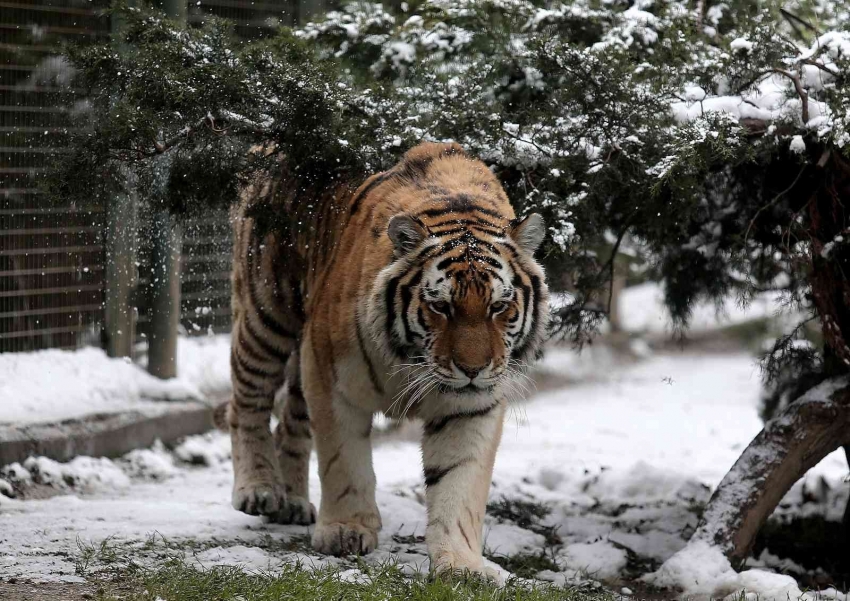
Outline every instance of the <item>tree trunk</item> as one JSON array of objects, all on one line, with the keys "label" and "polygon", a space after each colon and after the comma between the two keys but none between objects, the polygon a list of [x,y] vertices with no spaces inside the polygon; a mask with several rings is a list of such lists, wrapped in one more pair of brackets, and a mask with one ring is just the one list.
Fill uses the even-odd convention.
[{"label": "tree trunk", "polygon": [[109,202],[107,209],[106,250],[106,269],[104,303],[104,320],[103,341],[107,354],[111,357],[133,357],[135,337],[136,311],[133,300],[136,287],[138,283],[137,254],[138,249],[137,232],[137,209],[135,196],[128,194],[116,194]]},{"label": "tree trunk", "polygon": [[177,377],[176,355],[181,305],[181,256],[182,238],[181,227],[174,217],[166,211],[161,211],[154,216],[154,232],[151,256],[152,278],[150,286],[150,322],[148,356],[148,370],[152,375],[164,379]]},{"label": "tree trunk", "polygon": [[[843,535],[845,543],[850,547],[850,497],[849,495],[846,503],[842,521]],[[846,460],[850,468],[850,445],[844,445],[844,449]]]},{"label": "tree trunk", "polygon": [[613,277],[607,286],[610,286],[610,302],[608,319],[612,333],[618,333],[623,331],[622,321],[622,317],[620,313],[622,292],[626,284],[626,276],[624,268],[615,266]]},{"label": "tree trunk", "polygon": [[692,540],[701,539],[720,547],[736,568],[748,557],[759,530],[792,485],[828,454],[844,445],[850,445],[850,379],[836,378],[824,382],[795,401],[781,414],[769,422],[750,444],[724,478],[712,496]]},{"label": "tree trunk", "polygon": [[[181,227],[174,216],[164,209],[154,215],[154,236],[151,255],[152,278],[150,286],[151,296],[148,359],[148,372],[162,379],[177,377],[176,354],[181,305],[181,260],[182,236]],[[187,0],[162,0],[160,4],[168,17],[184,25],[187,18]]]}]

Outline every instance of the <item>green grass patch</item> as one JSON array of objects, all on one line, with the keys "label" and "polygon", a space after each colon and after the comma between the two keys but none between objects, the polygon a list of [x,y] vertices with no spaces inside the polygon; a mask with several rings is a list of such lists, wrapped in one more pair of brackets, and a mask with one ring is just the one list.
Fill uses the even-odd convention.
[{"label": "green grass patch", "polygon": [[132,601],[269,601],[336,600],[383,601],[398,599],[417,601],[445,601],[452,600],[477,601],[614,601],[610,593],[578,587],[566,588],[543,583],[531,583],[513,580],[501,588],[477,577],[456,577],[451,580],[432,579],[424,576],[410,577],[393,565],[374,567],[361,565],[362,576],[355,578],[341,578],[339,568],[308,570],[298,565],[287,565],[272,573],[250,573],[238,567],[219,567],[204,569],[175,560],[154,569],[129,569],[122,574],[115,574],[112,580],[101,588],[97,596],[101,601],[125,600]]},{"label": "green grass patch", "polygon": [[541,523],[551,512],[551,507],[543,503],[522,499],[504,497],[487,504],[487,513],[502,522],[511,522],[520,527],[542,535],[545,540],[543,550],[533,553],[520,553],[512,555],[503,555],[487,552],[485,542],[485,555],[491,560],[520,578],[533,578],[537,573],[545,570],[560,571],[555,559],[558,549],[564,544],[557,531],[557,526],[548,526]]},{"label": "green grass patch", "polygon": [[515,498],[504,497],[487,504],[487,513],[502,522],[510,521],[518,526],[539,534],[545,538],[545,545],[547,550],[555,549],[561,546],[563,542],[557,531],[557,526],[548,526],[541,523],[551,512],[551,507],[543,503]]},{"label": "green grass patch", "polygon": [[551,508],[542,503],[513,498],[503,497],[497,500],[487,504],[487,513],[502,521],[512,521],[518,526],[527,529],[536,525],[551,513]]},{"label": "green grass patch", "polygon": [[[99,544],[78,542],[77,573],[99,587],[93,598],[102,601],[203,601],[328,600],[387,601],[393,599],[420,601],[464,600],[525,601],[613,601],[614,596],[604,590],[588,586],[559,587],[550,583],[524,580],[542,570],[558,568],[544,555],[497,556],[492,559],[518,575],[502,587],[473,575],[456,575],[447,580],[431,578],[427,575],[407,573],[392,562],[376,566],[354,556],[340,565],[317,569],[305,568],[298,564],[285,564],[275,570],[263,572],[248,571],[239,567],[203,567],[192,559],[197,553],[212,546],[231,546],[242,541],[170,541],[159,535],[129,544],[108,538]],[[253,546],[273,551],[294,551],[306,543],[300,538],[282,542],[271,538],[254,541]],[[418,544],[421,537],[398,537],[397,543]]]},{"label": "green grass patch", "polygon": [[312,553],[309,535],[291,535],[287,537],[276,537],[268,532],[256,539],[244,540],[238,537],[221,540],[214,537],[204,541],[189,539],[169,539],[158,533],[148,535],[146,540],[131,544],[116,541],[110,537],[97,544],[77,539],[77,553],[74,555],[76,574],[84,577],[97,576],[106,573],[123,571],[128,567],[135,567],[169,561],[180,561],[209,549],[219,547],[225,548],[239,545],[261,549],[271,554],[282,554],[296,552]]},{"label": "green grass patch", "polygon": [[488,558],[510,572],[521,578],[533,578],[538,573],[545,570],[559,571],[560,569],[553,559],[542,552],[532,554],[530,553],[521,553],[513,555],[488,555]]}]

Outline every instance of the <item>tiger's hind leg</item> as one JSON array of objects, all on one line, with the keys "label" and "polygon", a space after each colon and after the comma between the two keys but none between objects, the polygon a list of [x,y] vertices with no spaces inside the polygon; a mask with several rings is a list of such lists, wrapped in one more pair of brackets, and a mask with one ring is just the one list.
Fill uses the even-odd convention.
[{"label": "tiger's hind leg", "polygon": [[256,328],[244,314],[237,314],[234,325],[231,353],[231,364],[233,395],[228,411],[228,421],[231,435],[234,476],[232,503],[235,509],[251,515],[264,515],[276,518],[285,503],[285,493],[270,428],[270,418],[274,403],[275,393],[283,384],[288,353],[280,349],[281,344],[274,344],[256,334]]},{"label": "tiger's hind leg", "polygon": [[280,405],[279,420],[274,437],[277,456],[286,493],[286,501],[275,520],[280,523],[309,524],[316,522],[316,510],[309,500],[309,460],[313,445],[308,410],[301,386],[299,358],[297,352],[291,355],[286,367],[286,380]]}]

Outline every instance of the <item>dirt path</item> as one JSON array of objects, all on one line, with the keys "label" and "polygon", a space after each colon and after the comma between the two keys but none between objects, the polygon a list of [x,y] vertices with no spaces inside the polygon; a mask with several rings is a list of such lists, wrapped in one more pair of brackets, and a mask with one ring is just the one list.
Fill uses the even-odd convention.
[{"label": "dirt path", "polygon": [[15,583],[6,583],[0,582],[0,598],[4,601],[78,601],[94,599],[97,590],[95,586],[89,584],[69,583],[41,583],[37,584]]}]

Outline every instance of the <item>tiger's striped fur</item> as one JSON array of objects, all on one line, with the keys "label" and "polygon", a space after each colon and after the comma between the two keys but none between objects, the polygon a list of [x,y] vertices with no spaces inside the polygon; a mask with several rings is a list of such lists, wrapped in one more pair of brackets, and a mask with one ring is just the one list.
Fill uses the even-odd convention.
[{"label": "tiger's striped fur", "polygon": [[[422,445],[428,510],[427,545],[434,570],[482,570],[482,523],[513,370],[538,352],[546,326],[548,295],[542,270],[532,257],[545,232],[537,214],[518,221],[500,184],[482,162],[469,158],[457,144],[425,144],[412,149],[394,169],[370,177],[351,195],[340,185],[312,203],[295,202],[299,190],[285,187],[285,177],[256,177],[246,188],[232,216],[235,230],[232,367],[234,394],[227,414],[234,448],[234,507],[250,514],[264,514],[285,523],[317,523],[311,540],[318,551],[332,554],[367,553],[376,546],[381,520],[376,503],[370,439],[373,413],[419,417],[425,422]],[[322,499],[318,517],[308,499],[308,462],[313,440],[318,454]],[[264,228],[259,215],[270,211],[286,214],[291,227]],[[281,419],[274,436],[268,431],[269,417],[279,390]]]}]

